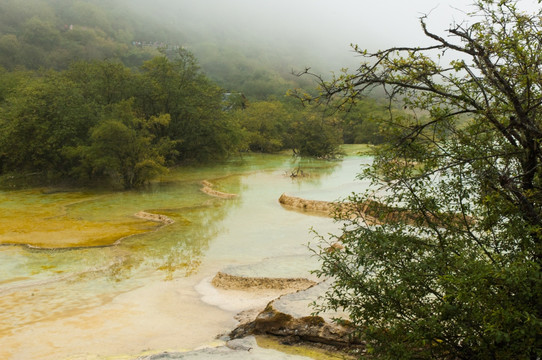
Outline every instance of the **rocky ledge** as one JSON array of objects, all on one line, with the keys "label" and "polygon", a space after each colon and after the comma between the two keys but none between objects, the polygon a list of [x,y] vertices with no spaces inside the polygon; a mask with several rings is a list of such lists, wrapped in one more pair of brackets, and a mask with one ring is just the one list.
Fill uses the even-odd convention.
[{"label": "rocky ledge", "polygon": [[316,200],[310,200],[292,196],[283,193],[278,200],[281,205],[287,208],[310,213],[317,215],[332,217],[341,214],[346,217],[359,217],[364,219],[369,224],[379,224],[380,221],[376,213],[372,209],[379,203],[375,202],[369,202],[359,205],[348,202],[335,202]]},{"label": "rocky ledge", "polygon": [[146,220],[162,223],[166,225],[168,225],[174,223],[174,220],[165,215],[158,214],[142,211],[137,212],[139,213],[134,214],[135,217]]},{"label": "rocky ledge", "polygon": [[338,351],[354,351],[358,353],[363,352],[364,342],[356,335],[354,327],[346,320],[339,323],[331,321],[335,318],[346,318],[346,314],[334,313],[327,313],[316,316],[311,314],[311,303],[326,292],[329,286],[325,281],[304,290],[284,295],[270,302],[264,310],[258,314],[254,320],[241,324],[229,334],[232,339],[242,338],[251,335],[268,335],[279,337],[282,343],[291,344],[302,344],[328,348]]},{"label": "rocky ledge", "polygon": [[307,288],[315,284],[315,282],[304,278],[279,278],[257,277],[238,276],[222,272],[218,272],[212,281],[212,285],[218,288],[230,290],[278,289],[277,290],[293,291]]},{"label": "rocky ledge", "polygon": [[223,192],[213,189],[214,186],[215,185],[206,180],[201,181],[202,186],[201,191],[207,194],[208,195],[225,199],[229,199],[237,197],[239,195],[235,194],[227,193]]}]

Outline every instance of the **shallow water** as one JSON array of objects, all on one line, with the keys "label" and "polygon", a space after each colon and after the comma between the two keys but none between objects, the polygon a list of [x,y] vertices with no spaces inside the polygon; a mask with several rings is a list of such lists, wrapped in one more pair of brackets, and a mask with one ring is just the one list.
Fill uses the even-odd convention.
[{"label": "shallow water", "polygon": [[[318,200],[334,200],[365,188],[367,184],[355,179],[361,164],[370,162],[369,158],[349,157],[340,162],[311,161],[297,162],[286,156],[272,155],[253,155],[212,167],[178,168],[143,190],[126,192],[54,192],[51,188],[0,193],[0,245],[0,318],[0,359],[50,359],[133,358],[139,354],[167,350],[182,351],[217,344],[216,336],[235,327],[234,312],[244,305],[222,307],[202,301],[201,284],[225,267],[234,267],[286,276],[306,273],[307,263],[291,264],[287,257],[307,257],[309,252],[306,245],[313,237],[308,230],[312,227],[323,233],[336,231],[338,226],[332,220],[283,209],[277,201],[282,193]],[[141,210],[166,215],[176,222],[169,225],[138,219],[133,215]],[[214,184],[214,189],[240,195],[232,200],[212,197],[200,191],[204,179]],[[293,179],[288,176],[297,165],[309,176]]]}]

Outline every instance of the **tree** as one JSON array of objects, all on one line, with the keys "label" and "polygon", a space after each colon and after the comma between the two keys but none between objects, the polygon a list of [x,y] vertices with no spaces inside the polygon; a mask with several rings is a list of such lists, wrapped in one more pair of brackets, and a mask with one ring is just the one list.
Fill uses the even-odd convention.
[{"label": "tree", "polygon": [[[445,37],[428,30],[425,17],[420,18],[422,31],[434,44],[426,47],[397,47],[375,52],[354,48],[365,61],[355,73],[341,75],[327,82],[321,81],[322,95],[314,100],[338,101],[337,106],[344,107],[359,100],[363,93],[377,87],[383,87],[391,103],[399,104],[411,112],[411,116],[392,116],[385,125],[395,140],[377,153],[373,165],[360,175],[372,180],[377,190],[351,196],[347,210],[336,215],[344,224],[342,235],[325,238],[319,253],[322,261],[321,276],[332,276],[335,281],[320,309],[344,308],[367,343],[368,349],[376,358],[505,359],[538,359],[542,357],[541,285],[542,231],[542,9],[527,14],[512,0],[478,0],[467,22],[451,25]],[[323,251],[325,242],[341,241],[345,248],[340,251]]]},{"label": "tree", "polygon": [[241,125],[247,134],[248,147],[252,151],[268,153],[277,152],[286,148],[286,139],[291,120],[291,115],[282,103],[276,100],[274,101],[261,101],[252,103],[245,109],[240,109],[236,111],[234,116],[238,118]]},{"label": "tree", "polygon": [[234,123],[230,122],[223,110],[223,90],[211,82],[201,71],[193,54],[184,49],[180,49],[173,61],[164,56],[156,57],[142,65],[142,84],[140,88],[140,92],[137,96],[140,106],[147,117],[166,113],[171,115],[171,121],[167,135],[173,140],[177,141],[177,155],[171,160],[178,162],[188,160],[206,161],[225,157],[236,151],[240,143],[240,128]]},{"label": "tree", "polygon": [[30,44],[47,50],[51,50],[53,48],[58,44],[59,40],[59,31],[50,23],[41,20],[36,16],[27,21],[24,25],[23,30],[23,40]]},{"label": "tree", "polygon": [[342,154],[339,147],[342,143],[342,135],[338,119],[314,108],[308,108],[303,111],[298,111],[295,115],[294,119],[289,130],[289,144],[295,155],[329,159],[338,157]]},{"label": "tree", "polygon": [[[387,141],[380,130],[380,122],[387,117],[389,113],[387,106],[387,102],[383,103],[375,99],[364,99],[358,102],[347,111],[342,118],[343,134],[344,143],[351,144],[380,144]],[[396,111],[400,111],[398,108]]]},{"label": "tree", "polygon": [[95,175],[105,175],[114,179],[118,179],[125,189],[130,189],[141,185],[150,180],[157,175],[166,171],[164,165],[164,157],[160,154],[161,146],[152,145],[153,136],[151,131],[154,127],[169,126],[169,115],[164,115],[160,117],[152,117],[148,120],[138,118],[134,115],[131,102],[127,101],[112,106],[110,116],[93,128],[90,136],[91,142],[90,146],[78,148],[76,152],[83,156],[82,166],[88,168]]},{"label": "tree", "polygon": [[80,61],[72,63],[69,68],[64,74],[67,78],[76,83],[85,98],[90,100],[101,106],[109,105],[123,101],[133,97],[136,93],[136,77],[133,72],[121,63],[117,61],[104,60],[106,61],[94,61],[86,62]]},{"label": "tree", "polygon": [[50,71],[39,77],[32,77],[25,73],[13,74],[12,79],[6,78],[6,84],[13,83],[7,92],[5,101],[0,110],[0,171],[33,172],[39,172],[50,177],[66,176],[72,165],[64,152],[67,148],[79,145],[88,135],[88,129],[94,125],[97,120],[95,108],[83,97],[76,84],[55,72]]}]

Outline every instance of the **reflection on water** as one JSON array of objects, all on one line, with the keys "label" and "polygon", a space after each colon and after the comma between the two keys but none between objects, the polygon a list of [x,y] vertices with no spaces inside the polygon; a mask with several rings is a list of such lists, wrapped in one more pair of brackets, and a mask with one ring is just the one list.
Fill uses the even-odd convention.
[{"label": "reflection on water", "polygon": [[[328,219],[315,218],[283,210],[276,201],[282,192],[326,200],[348,195],[349,191],[364,185],[354,179],[359,169],[361,159],[349,158],[342,162],[298,161],[286,156],[270,155],[252,155],[220,165],[176,169],[141,191],[107,193],[101,192],[48,192],[42,189],[29,191],[0,192],[0,245],[0,290],[0,358],[66,358],[71,355],[68,340],[86,353],[93,353],[92,344],[82,338],[97,338],[111,329],[110,321],[115,321],[117,341],[101,349],[108,354],[145,350],[127,342],[148,342],[147,347],[170,345],[184,348],[195,345],[200,338],[189,339],[190,335],[208,332],[203,339],[215,336],[213,325],[218,316],[194,298],[193,286],[199,282],[205,271],[217,271],[221,265],[250,263],[266,258],[305,254],[309,227],[318,225],[330,231],[336,226]],[[212,181],[216,190],[240,195],[232,199],[213,198],[200,191],[203,179]],[[138,219],[133,215],[141,210],[167,216],[176,222],[168,225]],[[198,320],[166,321],[186,307]],[[25,337],[37,333],[44,337],[39,345],[25,346]],[[298,165],[309,177],[292,179],[286,174]],[[155,336],[165,340],[161,342],[148,337],[147,328],[157,326]],[[74,325],[82,336],[80,345],[70,336]],[[188,332],[183,338],[170,339],[166,334]],[[143,322],[141,327],[130,326],[134,321]],[[10,244],[30,244],[31,248]],[[114,318],[108,313],[116,308]]]}]

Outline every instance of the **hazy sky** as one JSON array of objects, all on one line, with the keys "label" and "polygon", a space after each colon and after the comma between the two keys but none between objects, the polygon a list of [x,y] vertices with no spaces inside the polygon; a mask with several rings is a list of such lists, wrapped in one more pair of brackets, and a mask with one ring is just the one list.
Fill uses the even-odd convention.
[{"label": "hazy sky", "polygon": [[[429,14],[428,23],[430,30],[445,36],[445,31],[453,22],[461,22],[467,17],[465,13],[473,10],[473,0],[155,0],[150,2],[163,9],[177,26],[225,37],[236,37],[246,39],[247,43],[258,42],[262,44],[280,43],[302,51],[309,51],[311,56],[317,55],[324,59],[336,58],[342,60],[352,56],[349,45],[354,42],[362,47],[374,50],[401,45],[418,46],[428,42],[421,30],[418,19],[424,14]],[[534,0],[519,0],[520,4],[533,9],[540,5]]]},{"label": "hazy sky", "polygon": [[431,23],[440,30],[445,28],[455,19],[464,15],[454,8],[469,9],[470,0],[296,0],[175,0],[173,4],[177,15],[185,15],[191,21],[207,25],[214,24],[217,29],[234,27],[241,31],[263,36],[275,36],[286,42],[294,42],[305,41],[313,43],[323,42],[327,43],[332,42],[346,46],[353,42],[360,43],[366,42],[388,46],[397,42],[416,41],[421,38],[418,18],[423,14],[431,13]]}]

